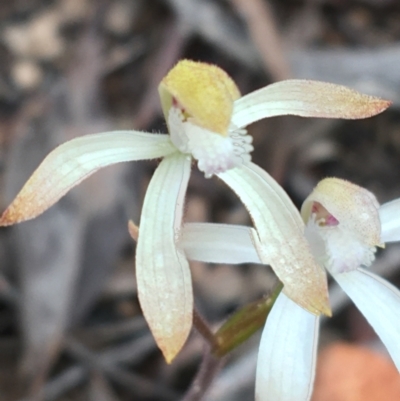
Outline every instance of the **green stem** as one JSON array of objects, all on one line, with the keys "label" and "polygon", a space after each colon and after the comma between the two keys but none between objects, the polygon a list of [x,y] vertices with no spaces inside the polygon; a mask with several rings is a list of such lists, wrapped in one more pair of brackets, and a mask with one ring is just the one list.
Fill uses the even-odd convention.
[{"label": "green stem", "polygon": [[274,288],[271,294],[263,299],[247,305],[235,313],[216,333],[213,337],[216,344],[214,345],[212,350],[215,356],[222,357],[241,344],[254,334],[258,330],[263,326],[268,315],[277,298],[283,287],[282,283],[279,282]]}]

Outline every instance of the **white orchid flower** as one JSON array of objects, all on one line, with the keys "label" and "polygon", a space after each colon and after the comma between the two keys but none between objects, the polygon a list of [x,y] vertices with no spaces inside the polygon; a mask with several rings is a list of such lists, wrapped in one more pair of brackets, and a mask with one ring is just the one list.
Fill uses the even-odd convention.
[{"label": "white orchid flower", "polygon": [[[400,241],[400,198],[380,206],[372,193],[347,181],[334,178],[328,178],[320,182],[303,204],[301,213],[306,223],[304,235],[311,247],[315,259],[326,268],[363,314],[382,340],[400,372],[400,291],[385,280],[365,269],[374,261],[376,246],[383,247],[385,242]],[[318,337],[319,317],[309,313],[281,292],[267,319],[260,342],[256,380],[256,401],[308,401],[311,397],[314,378]],[[181,242],[189,259],[218,263],[262,263],[257,247],[252,241],[254,229],[250,227],[207,224],[188,224],[184,227]],[[286,254],[285,248],[279,250],[284,258]]]},{"label": "white orchid flower", "polygon": [[[68,191],[99,169],[116,163],[146,159],[163,158],[150,183],[145,197],[140,224],[141,229],[136,252],[136,269],[139,300],[145,316],[158,345],[169,363],[174,358],[184,343],[191,329],[193,301],[191,279],[188,262],[183,252],[176,244],[180,234],[184,199],[193,158],[206,176],[218,175],[233,188],[246,205],[255,221],[259,250],[264,263],[270,263],[285,286],[286,295],[313,313],[330,313],[327,297],[326,275],[313,260],[308,244],[297,235],[303,228],[303,224],[297,215],[281,217],[290,219],[292,224],[280,225],[281,214],[274,217],[276,210],[260,201],[255,202],[260,174],[250,163],[251,139],[245,128],[248,124],[267,117],[290,114],[307,117],[346,118],[352,119],[370,117],[386,109],[390,102],[361,94],[341,86],[304,80],[293,80],[278,82],[242,97],[232,79],[218,67],[204,63],[183,60],[178,63],[161,82],[159,90],[163,110],[170,134],[163,135],[133,131],[116,131],[84,136],[64,143],[49,154],[33,174],[1,217],[0,225],[10,225],[36,217],[55,203]],[[285,244],[287,236],[296,238],[290,249],[303,249],[302,259],[292,257],[284,260],[269,248]],[[264,189],[264,196],[275,198],[284,205],[290,201],[285,194],[276,195],[280,190],[270,189],[277,184],[271,183],[272,187]],[[270,236],[271,227],[285,227],[278,235]]]}]

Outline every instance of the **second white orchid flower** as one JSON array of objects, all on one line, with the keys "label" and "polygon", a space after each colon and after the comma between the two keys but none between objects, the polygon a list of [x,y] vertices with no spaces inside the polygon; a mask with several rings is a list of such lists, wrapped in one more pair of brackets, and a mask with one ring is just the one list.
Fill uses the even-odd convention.
[{"label": "second white orchid flower", "polygon": [[[291,202],[287,196],[267,174],[250,163],[251,141],[245,128],[249,124],[267,117],[289,114],[308,117],[345,118],[352,119],[370,117],[386,109],[391,102],[361,94],[341,86],[305,80],[289,80],[276,83],[242,97],[233,80],[218,67],[204,63],[182,60],[161,81],[159,88],[162,106],[169,130],[169,136],[133,131],[116,131],[84,136],[64,143],[48,155],[0,218],[0,225],[10,225],[36,217],[54,204],[69,190],[99,169],[120,162],[148,159],[163,158],[150,182],[145,198],[140,221],[141,228],[136,251],[136,270],[139,300],[145,317],[159,346],[168,362],[172,360],[184,344],[191,328],[193,301],[191,279],[188,261],[177,243],[180,236],[184,200],[193,158],[207,177],[218,174],[240,197],[252,216],[257,231],[254,235],[262,262],[271,264],[285,287],[285,295],[315,314],[330,313],[325,272],[315,262],[308,244],[298,233],[302,232],[304,225],[298,215],[291,212]],[[274,250],[289,245],[290,252],[284,258]],[[263,187],[260,200],[260,180],[267,180],[269,184]],[[297,257],[300,248],[302,257]]]},{"label": "second white orchid flower", "polygon": [[[347,181],[329,178],[320,182],[303,204],[301,213],[306,224],[303,236],[310,244],[314,257],[322,267],[326,268],[363,314],[379,336],[400,372],[400,290],[366,269],[374,261],[376,246],[383,247],[385,242],[400,241],[400,199],[380,206],[372,193]],[[256,380],[256,401],[307,401],[311,398],[314,378],[319,324],[319,317],[309,313],[281,292],[268,317],[263,332],[259,349]],[[252,227],[203,224],[188,224],[183,229],[182,242],[188,258],[215,263],[262,263],[257,247],[252,241]],[[276,249],[282,256],[286,256],[287,248]],[[299,248],[299,258],[303,257]]]}]

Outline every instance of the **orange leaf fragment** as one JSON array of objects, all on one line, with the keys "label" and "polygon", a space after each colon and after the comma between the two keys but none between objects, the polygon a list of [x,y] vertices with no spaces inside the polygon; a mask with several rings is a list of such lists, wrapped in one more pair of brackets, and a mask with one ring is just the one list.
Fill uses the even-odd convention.
[{"label": "orange leaf fragment", "polygon": [[312,401],[396,401],[400,400],[400,375],[391,360],[378,353],[360,346],[339,342],[324,349],[321,353],[318,359],[315,387]]}]

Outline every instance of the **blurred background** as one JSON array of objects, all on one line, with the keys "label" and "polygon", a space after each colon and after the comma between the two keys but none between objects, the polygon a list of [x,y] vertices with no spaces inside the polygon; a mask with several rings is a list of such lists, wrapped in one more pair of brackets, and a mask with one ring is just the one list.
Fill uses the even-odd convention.
[{"label": "blurred background", "polygon": [[[271,118],[248,127],[254,138],[253,161],[267,170],[287,191],[298,206],[320,179],[327,176],[346,178],[373,191],[381,202],[400,197],[400,3],[396,0],[17,0],[0,2],[0,202],[2,211],[48,152],[62,142],[77,136],[114,129],[137,129],[165,133],[157,91],[158,83],[177,60],[184,57],[218,64],[230,74],[244,94],[286,77],[309,78],[344,84],[361,91],[391,99],[394,105],[385,114],[364,121],[337,121],[289,117]],[[138,222],[144,193],[157,162],[139,162],[110,167],[94,175],[39,218],[17,226],[0,229],[0,401],[126,401],[180,400],[197,372],[205,341],[194,331],[179,357],[169,367],[163,360],[142,317],[137,299],[134,269],[134,244],[127,231],[128,218]],[[312,401],[399,400],[400,378],[375,334],[348,299],[333,284],[331,299],[334,317],[322,325],[316,392]],[[270,268],[255,265],[238,266],[191,264],[197,307],[215,329],[237,308],[268,293],[276,280]],[[234,194],[215,178],[207,180],[194,168],[187,199],[185,220],[251,224],[249,216]],[[205,399],[209,401],[253,400],[255,368],[259,333],[229,356]],[[400,245],[391,245],[378,255],[374,270],[400,285]]]}]

